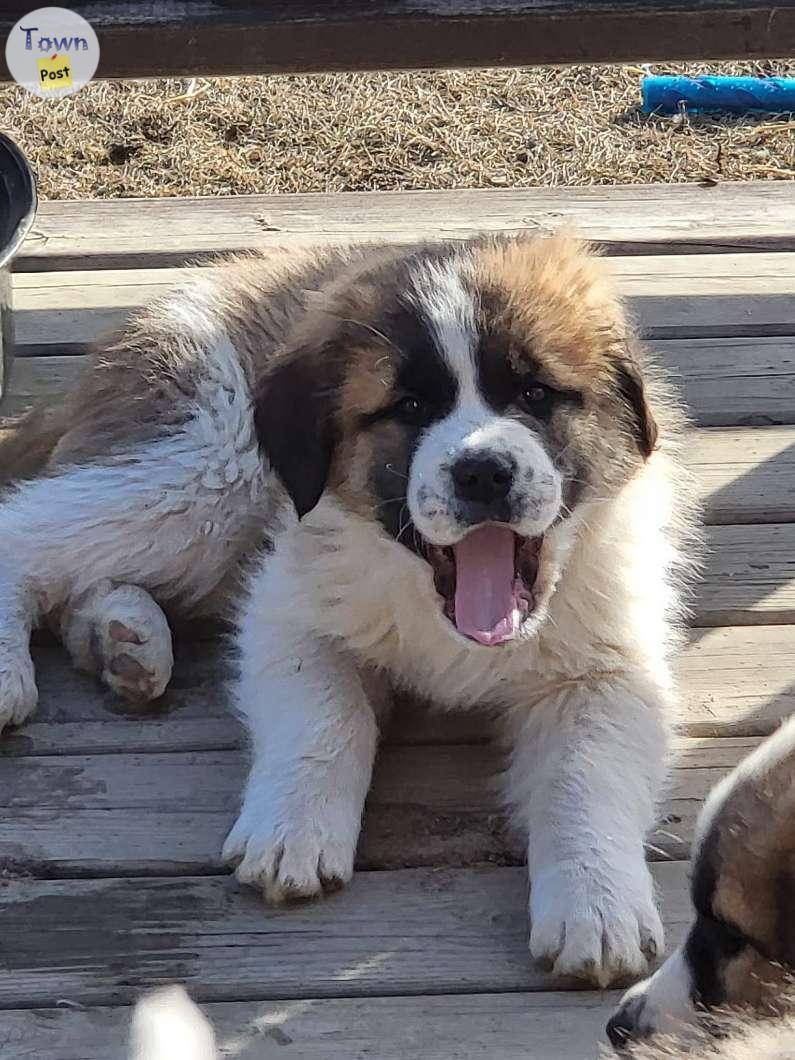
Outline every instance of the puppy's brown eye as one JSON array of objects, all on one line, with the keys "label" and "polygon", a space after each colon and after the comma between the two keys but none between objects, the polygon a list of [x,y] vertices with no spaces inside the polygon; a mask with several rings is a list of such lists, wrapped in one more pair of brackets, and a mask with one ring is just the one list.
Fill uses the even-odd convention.
[{"label": "puppy's brown eye", "polygon": [[523,387],[519,399],[519,404],[530,413],[535,416],[542,417],[548,415],[552,410],[554,394],[551,388],[534,382]]},{"label": "puppy's brown eye", "polygon": [[393,407],[393,414],[398,418],[405,422],[414,423],[422,423],[428,418],[428,408],[427,404],[415,396],[411,395],[407,395],[398,401]]}]

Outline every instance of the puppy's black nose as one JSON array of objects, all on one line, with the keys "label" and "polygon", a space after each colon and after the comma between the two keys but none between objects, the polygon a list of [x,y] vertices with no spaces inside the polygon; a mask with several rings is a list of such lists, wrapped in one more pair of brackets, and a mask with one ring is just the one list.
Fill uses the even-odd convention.
[{"label": "puppy's black nose", "polygon": [[484,505],[489,505],[506,499],[513,485],[514,467],[510,458],[497,454],[471,454],[461,458],[453,465],[451,472],[457,497],[461,500]]},{"label": "puppy's black nose", "polygon": [[616,1050],[620,1050],[631,1044],[635,1036],[635,1025],[628,1008],[624,1006],[618,1010],[608,1022],[606,1028],[606,1034],[612,1045]]}]

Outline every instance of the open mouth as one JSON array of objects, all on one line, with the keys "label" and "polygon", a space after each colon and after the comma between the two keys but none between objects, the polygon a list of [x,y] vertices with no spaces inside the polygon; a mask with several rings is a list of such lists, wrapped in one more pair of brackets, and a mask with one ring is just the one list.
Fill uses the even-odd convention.
[{"label": "open mouth", "polygon": [[436,590],[444,600],[444,612],[460,633],[483,645],[493,646],[515,639],[522,625],[536,608],[535,590],[539,569],[539,554],[544,537],[526,538],[516,534],[510,527],[496,523],[487,523],[476,528],[453,547],[443,547],[427,544],[427,558],[433,570]]}]

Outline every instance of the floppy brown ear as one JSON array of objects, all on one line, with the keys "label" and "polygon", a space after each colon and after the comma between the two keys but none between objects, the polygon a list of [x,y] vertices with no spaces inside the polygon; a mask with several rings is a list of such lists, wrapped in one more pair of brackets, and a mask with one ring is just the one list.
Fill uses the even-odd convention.
[{"label": "floppy brown ear", "polygon": [[642,375],[639,367],[634,361],[624,360],[617,365],[617,376],[620,395],[630,414],[633,431],[640,452],[646,459],[650,456],[656,445],[658,437],[658,428],[647,399]]},{"label": "floppy brown ear", "polygon": [[300,519],[316,506],[325,488],[337,439],[334,417],[334,394],[335,388],[330,360],[325,365],[320,357],[299,354],[292,356],[264,377],[259,386],[255,401],[254,420],[260,448],[287,491]]}]

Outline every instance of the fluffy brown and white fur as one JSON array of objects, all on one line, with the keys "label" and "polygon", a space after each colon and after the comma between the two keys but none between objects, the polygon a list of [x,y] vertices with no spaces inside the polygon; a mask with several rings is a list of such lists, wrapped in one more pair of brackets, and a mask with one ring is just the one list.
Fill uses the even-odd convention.
[{"label": "fluffy brown and white fur", "polygon": [[[723,1060],[791,1060],[795,1053],[795,998],[790,987],[787,992],[779,996],[774,1007],[764,1013],[737,1010],[701,1015],[700,1019],[685,1031],[669,1032],[626,1044],[617,1055],[623,1060]],[[605,1051],[599,1054],[606,1058],[610,1054]]]},{"label": "fluffy brown and white fur", "polygon": [[686,1039],[676,1036],[665,1036],[641,1043],[630,1048],[624,1056],[629,1060],[725,1060],[791,1060],[795,1053],[795,1011],[790,1000],[786,1006],[787,1014],[762,1019],[739,1014],[721,1020],[718,1034],[706,1030],[694,1039],[691,1035]]},{"label": "fluffy brown and white fur", "polygon": [[171,640],[164,612],[210,610],[247,581],[239,617],[240,674],[234,696],[252,734],[253,761],[240,816],[225,844],[225,857],[271,901],[317,895],[349,880],[375,753],[384,684],[412,689],[442,708],[492,707],[512,748],[505,790],[529,842],[531,951],[562,973],[602,982],[639,974],[664,942],[643,849],[662,776],[673,687],[668,669],[679,617],[677,566],[690,511],[677,451],[682,420],[662,378],[640,352],[601,262],[575,240],[562,235],[391,250],[344,250],[245,257],[196,279],[140,316],[104,354],[47,428],[51,449],[41,472],[8,493],[0,506],[0,722],[21,723],[35,707],[36,689],[28,642],[32,624],[49,615],[75,660],[125,696],[150,698],[164,691],[171,668]]},{"label": "fluffy brown and white fur", "polygon": [[685,942],[651,978],[631,988],[608,1025],[608,1035],[616,1047],[663,1032],[683,1036],[692,1028],[704,1028],[703,1012],[741,1008],[758,1012],[794,1011],[791,977],[795,974],[795,722],[794,718],[766,740],[712,791],[701,813],[696,831],[691,890],[696,915]]}]

